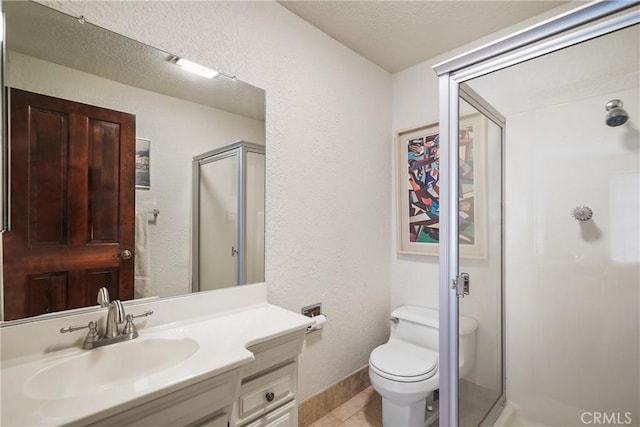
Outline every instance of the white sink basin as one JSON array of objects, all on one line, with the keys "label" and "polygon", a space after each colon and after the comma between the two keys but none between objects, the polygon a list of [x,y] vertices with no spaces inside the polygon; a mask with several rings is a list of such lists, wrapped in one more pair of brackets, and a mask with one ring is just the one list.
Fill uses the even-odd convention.
[{"label": "white sink basin", "polygon": [[51,365],[35,373],[24,385],[24,393],[32,398],[46,400],[71,398],[103,390],[123,380],[133,380],[147,377],[175,366],[192,356],[199,348],[198,343],[191,339],[171,339],[152,338],[148,339],[137,339],[129,342],[110,345],[91,350],[87,350],[81,354]]}]

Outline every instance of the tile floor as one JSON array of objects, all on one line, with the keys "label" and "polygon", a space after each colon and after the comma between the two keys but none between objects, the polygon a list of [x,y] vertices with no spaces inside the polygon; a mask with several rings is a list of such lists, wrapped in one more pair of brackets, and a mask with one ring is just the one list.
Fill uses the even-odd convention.
[{"label": "tile floor", "polygon": [[[382,427],[382,397],[370,386],[351,399],[307,427]],[[496,393],[464,381],[460,384],[462,394],[460,402],[461,413],[460,426],[478,426],[497,398]]]},{"label": "tile floor", "polygon": [[371,385],[369,387],[323,417],[311,424],[309,427],[382,427],[382,399],[375,391]]}]

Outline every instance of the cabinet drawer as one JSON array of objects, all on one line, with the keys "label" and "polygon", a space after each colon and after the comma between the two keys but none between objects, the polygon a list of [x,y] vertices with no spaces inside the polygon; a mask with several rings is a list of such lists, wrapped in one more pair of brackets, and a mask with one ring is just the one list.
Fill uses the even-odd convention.
[{"label": "cabinet drawer", "polygon": [[292,401],[281,408],[277,409],[272,412],[243,427],[292,427],[297,426],[297,414],[296,401]]},{"label": "cabinet drawer", "polygon": [[273,409],[294,398],[296,382],[296,370],[298,365],[294,362],[246,383],[242,385],[238,405],[238,419],[243,420],[261,415]]},{"label": "cabinet drawer", "polygon": [[202,420],[193,425],[195,427],[228,427],[229,417],[226,411],[205,420]]}]

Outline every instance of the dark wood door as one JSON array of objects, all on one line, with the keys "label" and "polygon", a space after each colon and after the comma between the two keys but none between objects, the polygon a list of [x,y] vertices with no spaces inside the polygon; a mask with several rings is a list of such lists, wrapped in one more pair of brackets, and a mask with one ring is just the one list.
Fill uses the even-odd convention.
[{"label": "dark wood door", "polygon": [[96,304],[97,290],[103,286],[108,288],[111,297],[124,300],[133,298],[134,258],[124,259],[118,256],[125,250],[134,251],[135,169],[135,115],[124,113],[14,89],[10,89],[10,212],[11,230],[3,234],[4,313],[7,320]]}]

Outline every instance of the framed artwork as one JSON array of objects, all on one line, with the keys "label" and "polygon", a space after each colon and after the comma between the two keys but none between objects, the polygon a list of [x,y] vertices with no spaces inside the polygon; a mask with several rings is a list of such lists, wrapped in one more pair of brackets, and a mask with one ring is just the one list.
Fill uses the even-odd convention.
[{"label": "framed artwork", "polygon": [[135,167],[135,183],[136,189],[150,189],[150,139],[136,138]]},{"label": "framed artwork", "polygon": [[[439,155],[439,132],[437,122],[415,128],[404,130],[397,133],[397,147],[396,156],[397,178],[398,252],[407,254],[438,255],[440,238]],[[459,234],[460,256],[468,258],[486,258],[486,200],[485,193],[486,171],[486,118],[477,114],[462,117],[460,122],[459,175]]]}]

